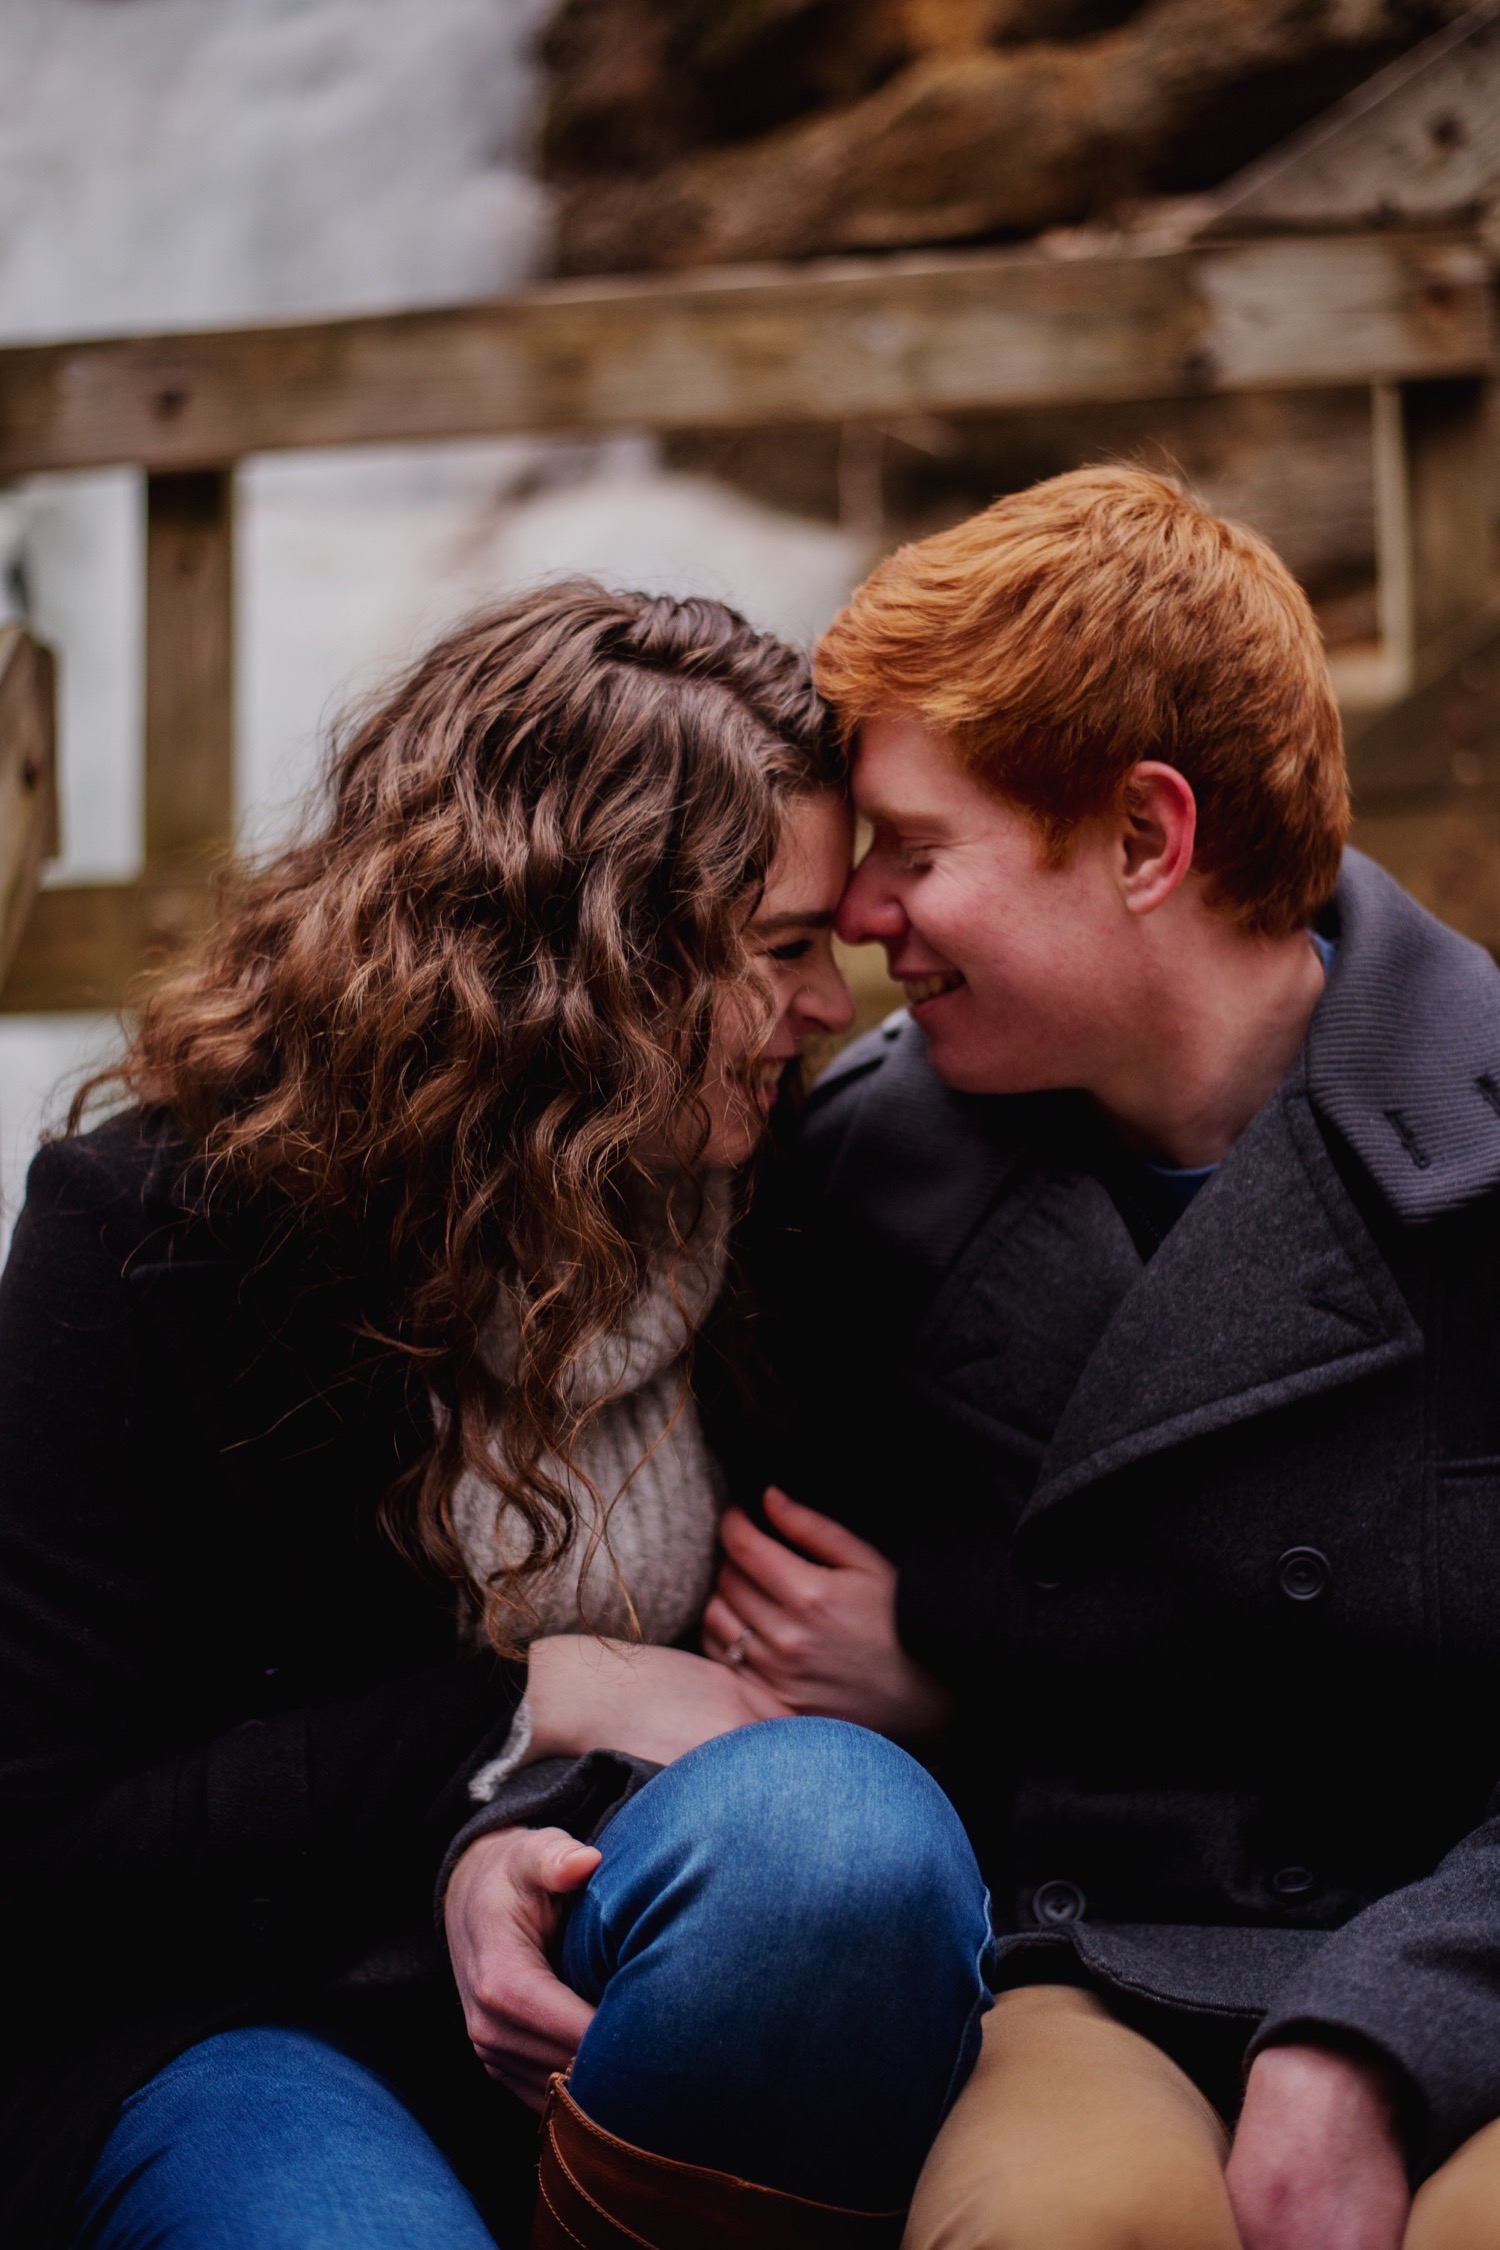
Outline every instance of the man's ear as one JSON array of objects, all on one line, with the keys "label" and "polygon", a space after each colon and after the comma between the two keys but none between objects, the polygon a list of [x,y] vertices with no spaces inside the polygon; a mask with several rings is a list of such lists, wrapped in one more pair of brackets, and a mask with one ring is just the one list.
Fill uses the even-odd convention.
[{"label": "man's ear", "polygon": [[1191,786],[1177,769],[1159,761],[1143,761],[1134,768],[1127,787],[1120,823],[1119,879],[1124,902],[1130,912],[1145,915],[1159,907],[1179,888],[1191,869],[1196,839],[1196,802]]}]

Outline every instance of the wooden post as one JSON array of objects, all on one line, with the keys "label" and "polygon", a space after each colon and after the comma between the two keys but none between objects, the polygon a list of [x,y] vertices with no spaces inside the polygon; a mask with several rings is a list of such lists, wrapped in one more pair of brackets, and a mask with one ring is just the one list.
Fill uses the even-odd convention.
[{"label": "wooden post", "polygon": [[18,626],[0,629],[0,984],[13,959],[36,894],[41,867],[58,849],[54,753],[55,729],[55,667],[51,651]]},{"label": "wooden post", "polygon": [[152,473],[147,479],[145,845],[148,872],[211,858],[228,850],[233,836],[233,774],[232,469]]},{"label": "wooden post", "polygon": [[1380,618],[1393,695],[1408,692],[1421,671],[1424,657],[1485,607],[1490,587],[1488,491],[1484,380],[1475,376],[1375,385],[1373,393],[1373,432]]}]

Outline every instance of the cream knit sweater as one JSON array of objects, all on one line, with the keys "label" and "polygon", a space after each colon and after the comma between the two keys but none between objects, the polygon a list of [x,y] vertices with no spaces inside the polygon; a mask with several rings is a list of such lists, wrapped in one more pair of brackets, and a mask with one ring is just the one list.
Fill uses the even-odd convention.
[{"label": "cream knit sweater", "polygon": [[[730,1204],[730,1179],[721,1173],[706,1180],[701,1220],[672,1266],[663,1205],[655,1201],[641,1216],[653,1243],[647,1284],[622,1329],[598,1341],[574,1370],[577,1397],[605,1401],[580,1438],[570,1470],[549,1464],[572,1492],[579,1518],[575,1537],[555,1566],[527,1589],[533,1611],[525,1639],[586,1630],[659,1644],[672,1642],[697,1622],[711,1587],[724,1489],[721,1469],[708,1448],[687,1382],[686,1350],[723,1286]],[[502,1517],[495,1487],[469,1471],[454,1492],[454,1521],[465,1560],[476,1585],[524,1551],[524,1530]],[[524,1760],[530,1741],[530,1715],[523,1701],[503,1753],[472,1780],[469,1793],[483,1803]],[[515,1365],[517,1322],[513,1300],[504,1299],[483,1347],[502,1379]],[[477,1644],[481,1634],[476,1616],[466,1629]]]}]

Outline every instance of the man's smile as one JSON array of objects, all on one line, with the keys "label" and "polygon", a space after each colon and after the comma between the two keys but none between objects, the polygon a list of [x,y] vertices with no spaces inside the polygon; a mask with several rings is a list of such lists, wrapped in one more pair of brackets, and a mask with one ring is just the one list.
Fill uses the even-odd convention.
[{"label": "man's smile", "polygon": [[958,971],[943,971],[916,977],[904,977],[901,981],[909,1006],[914,1009],[962,986],[965,980]]}]

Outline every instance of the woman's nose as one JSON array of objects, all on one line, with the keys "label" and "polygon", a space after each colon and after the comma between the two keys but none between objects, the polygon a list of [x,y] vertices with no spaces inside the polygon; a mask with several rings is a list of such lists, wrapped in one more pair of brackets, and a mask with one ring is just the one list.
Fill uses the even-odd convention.
[{"label": "woman's nose", "polygon": [[856,1004],[844,978],[836,963],[829,961],[798,993],[795,1006],[805,1032],[836,1034],[848,1028],[855,1018]]}]

